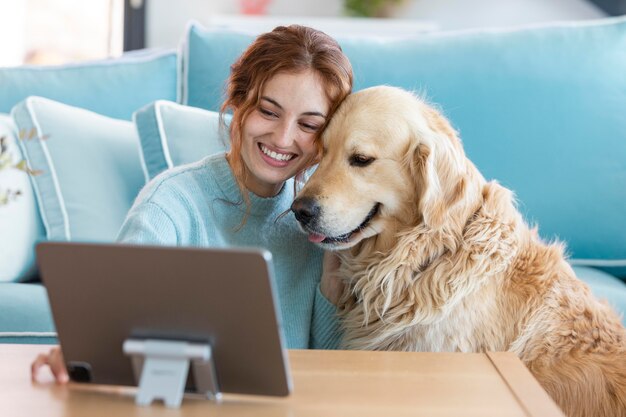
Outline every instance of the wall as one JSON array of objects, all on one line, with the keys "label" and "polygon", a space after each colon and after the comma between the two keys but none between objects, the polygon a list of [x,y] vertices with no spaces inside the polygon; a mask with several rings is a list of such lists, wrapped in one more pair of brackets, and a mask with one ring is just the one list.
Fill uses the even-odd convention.
[{"label": "wall", "polygon": [[606,16],[606,14],[590,2],[582,0],[446,0],[412,0],[407,12],[409,15],[439,22],[441,29],[460,29],[480,27],[511,26],[539,23],[557,20],[581,20],[599,18]]},{"label": "wall", "polygon": [[[400,18],[424,20],[436,23],[440,29],[448,30],[484,27],[513,26],[557,20],[581,20],[599,18],[607,15],[587,0],[406,0],[405,4],[396,10],[393,15]],[[206,23],[214,14],[238,14],[239,1],[201,0],[179,0],[174,3],[172,0],[147,0],[146,12],[147,18],[146,46],[151,47],[161,46],[176,47],[187,23],[191,18]],[[273,0],[267,10],[268,14],[276,16],[301,16],[334,17],[341,16],[343,4],[342,0]]]}]

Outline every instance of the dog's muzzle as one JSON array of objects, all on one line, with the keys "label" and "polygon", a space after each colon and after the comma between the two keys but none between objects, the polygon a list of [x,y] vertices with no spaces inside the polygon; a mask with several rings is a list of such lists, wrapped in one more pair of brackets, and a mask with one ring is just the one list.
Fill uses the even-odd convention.
[{"label": "dog's muzzle", "polygon": [[307,197],[302,197],[294,200],[291,207],[297,220],[308,235],[311,242],[328,244],[345,243],[349,241],[354,234],[359,232],[368,226],[370,222],[378,213],[382,203],[376,203],[358,227],[349,232],[338,235],[330,236],[320,233],[319,226],[320,219],[322,215],[322,210],[321,206],[315,198]]},{"label": "dog's muzzle", "polygon": [[317,222],[319,218],[321,211],[321,207],[316,199],[309,197],[302,197],[300,198],[296,198],[292,204],[291,209],[299,223],[303,226],[314,226]]}]

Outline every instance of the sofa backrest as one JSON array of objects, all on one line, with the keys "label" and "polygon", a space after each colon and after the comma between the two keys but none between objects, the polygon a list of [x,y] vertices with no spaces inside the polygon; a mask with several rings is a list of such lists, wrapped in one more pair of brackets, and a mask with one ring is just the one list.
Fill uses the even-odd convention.
[{"label": "sofa backrest", "polygon": [[133,112],[140,107],[159,99],[168,100],[176,100],[178,96],[177,55],[175,51],[142,51],[138,53],[130,53],[119,58],[58,66],[25,66],[6,68],[0,68],[0,113],[9,113],[15,105],[30,96],[39,96],[96,112],[109,117],[130,120]]},{"label": "sofa backrest", "polygon": [[[515,192],[521,209],[530,223],[538,223],[542,237],[565,240],[574,258],[613,261],[626,259],[626,150],[624,110],[626,106],[626,17],[581,23],[567,23],[510,30],[476,30],[391,39],[361,37],[337,39],[353,64],[356,90],[379,84],[392,85],[415,91],[439,107],[459,131],[468,155],[488,179],[496,179]],[[182,103],[216,111],[223,100],[224,84],[231,63],[254,38],[251,34],[206,29],[196,24],[189,27],[182,55]]]}]

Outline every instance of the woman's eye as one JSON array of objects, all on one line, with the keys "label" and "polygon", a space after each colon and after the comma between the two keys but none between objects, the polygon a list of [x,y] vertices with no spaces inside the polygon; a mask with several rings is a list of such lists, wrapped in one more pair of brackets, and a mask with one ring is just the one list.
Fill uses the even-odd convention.
[{"label": "woman's eye", "polygon": [[351,166],[360,167],[364,167],[370,165],[375,159],[376,158],[366,156],[361,154],[355,154],[351,156],[349,161]]},{"label": "woman's eye", "polygon": [[302,128],[309,131],[314,132],[318,130],[320,128],[318,127],[320,126],[306,123],[301,123]]},{"label": "woman's eye", "polygon": [[259,110],[263,115],[271,117],[277,117],[277,115],[273,112],[267,109],[260,107]]}]

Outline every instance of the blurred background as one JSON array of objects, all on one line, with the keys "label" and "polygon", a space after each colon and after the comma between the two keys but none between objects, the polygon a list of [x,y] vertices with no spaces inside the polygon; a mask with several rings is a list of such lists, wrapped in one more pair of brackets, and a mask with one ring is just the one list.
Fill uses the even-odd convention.
[{"label": "blurred background", "polygon": [[335,35],[341,34],[393,36],[413,34],[436,30],[456,30],[473,28],[510,27],[554,21],[569,21],[595,19],[607,16],[626,14],[626,0],[314,0],[87,0],[0,0],[0,66],[12,66],[25,64],[50,65],[119,56],[125,51],[146,48],[177,47],[189,20],[195,20],[205,24],[257,32],[268,30],[278,24],[299,23],[312,25]]}]

